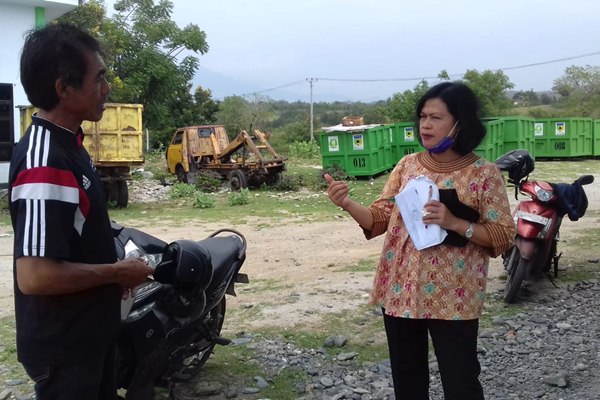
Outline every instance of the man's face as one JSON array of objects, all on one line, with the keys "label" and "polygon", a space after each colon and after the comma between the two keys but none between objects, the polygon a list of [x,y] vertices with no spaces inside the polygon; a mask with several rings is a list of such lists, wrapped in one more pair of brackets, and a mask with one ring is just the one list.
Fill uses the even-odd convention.
[{"label": "man's face", "polygon": [[66,111],[78,120],[99,121],[102,117],[108,97],[110,91],[110,87],[105,77],[106,71],[105,63],[97,52],[86,51],[87,71],[81,88],[75,88],[69,85],[62,94],[62,103]]}]

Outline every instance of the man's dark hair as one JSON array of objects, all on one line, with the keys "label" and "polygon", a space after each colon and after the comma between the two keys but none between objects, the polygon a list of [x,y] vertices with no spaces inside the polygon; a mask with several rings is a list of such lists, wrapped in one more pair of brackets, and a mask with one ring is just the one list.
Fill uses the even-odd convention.
[{"label": "man's dark hair", "polygon": [[65,84],[77,88],[81,88],[87,69],[86,52],[96,52],[101,53],[100,43],[93,37],[75,26],[60,23],[58,24],[49,24],[42,28],[29,31],[26,36],[20,60],[20,76],[22,84],[29,100],[33,106],[49,111],[55,108],[58,103],[59,99],[55,89],[55,81],[60,78]]},{"label": "man's dark hair", "polygon": [[[463,156],[474,150],[481,143],[485,136],[486,132],[485,128],[480,119],[480,109],[478,100],[474,92],[465,84],[461,82],[443,82],[432,87],[422,96],[417,105],[416,110],[416,115],[417,121],[419,121],[421,112],[427,100],[439,98],[445,103],[449,112],[458,122],[457,127],[458,133],[455,137],[455,142],[452,149]],[[418,128],[417,131],[417,137],[420,143],[422,143]]]}]

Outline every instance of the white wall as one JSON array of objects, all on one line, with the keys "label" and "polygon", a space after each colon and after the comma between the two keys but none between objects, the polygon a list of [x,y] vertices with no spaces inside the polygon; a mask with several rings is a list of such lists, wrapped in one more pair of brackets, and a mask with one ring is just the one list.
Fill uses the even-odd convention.
[{"label": "white wall", "polygon": [[[0,82],[13,84],[14,99],[13,101],[15,106],[29,104],[28,100],[20,83],[19,72],[19,60],[24,34],[35,25],[35,8],[31,7],[19,6],[11,4],[0,4],[0,36],[2,39],[2,46],[0,46],[0,75]],[[15,139],[19,138],[19,111],[15,108],[14,115]]]},{"label": "white wall", "polygon": [[[79,0],[61,0],[57,1],[35,0],[0,0],[0,83],[12,83],[14,91],[14,106],[27,105],[29,102],[20,83],[19,72],[19,59],[25,33],[35,27],[35,7],[44,7],[46,20],[48,22],[62,15],[77,6]],[[14,120],[16,141],[20,136],[19,112],[15,107]]]},{"label": "white wall", "polygon": [[[46,20],[48,22],[64,14],[78,5],[78,0],[60,0],[56,1],[38,0],[0,0],[0,83],[13,83],[14,123],[14,140],[18,141],[20,134],[20,118],[17,106],[29,104],[19,78],[19,60],[25,33],[36,26],[35,7],[44,7]],[[0,163],[0,186],[7,181],[8,171],[8,163]]]}]

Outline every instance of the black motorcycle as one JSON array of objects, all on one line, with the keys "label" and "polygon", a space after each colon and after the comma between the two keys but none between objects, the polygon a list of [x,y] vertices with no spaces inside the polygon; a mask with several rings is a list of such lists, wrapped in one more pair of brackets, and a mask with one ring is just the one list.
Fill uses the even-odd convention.
[{"label": "black motorcycle", "polygon": [[226,310],[226,294],[235,295],[234,286],[235,282],[248,283],[248,276],[239,272],[246,258],[246,240],[242,234],[233,229],[220,229],[201,241],[179,240],[168,243],[134,228],[127,228],[113,223],[118,258],[135,257],[142,258],[155,269],[153,277],[135,288],[133,298],[122,303],[122,327],[117,344],[117,371],[118,387],[126,389],[126,400],[149,400],[154,398],[155,386],[172,389],[175,383],[193,377],[207,361],[215,346],[229,344],[230,340],[220,336]]}]

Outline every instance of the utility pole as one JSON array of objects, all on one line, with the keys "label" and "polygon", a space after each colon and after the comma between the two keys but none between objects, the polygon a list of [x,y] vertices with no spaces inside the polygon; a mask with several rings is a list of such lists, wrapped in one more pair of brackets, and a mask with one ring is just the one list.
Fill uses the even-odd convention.
[{"label": "utility pole", "polygon": [[314,141],[314,127],[313,122],[314,124],[313,109],[313,84],[319,80],[316,78],[306,78],[307,82],[309,82],[310,86],[310,138],[311,142]]}]

